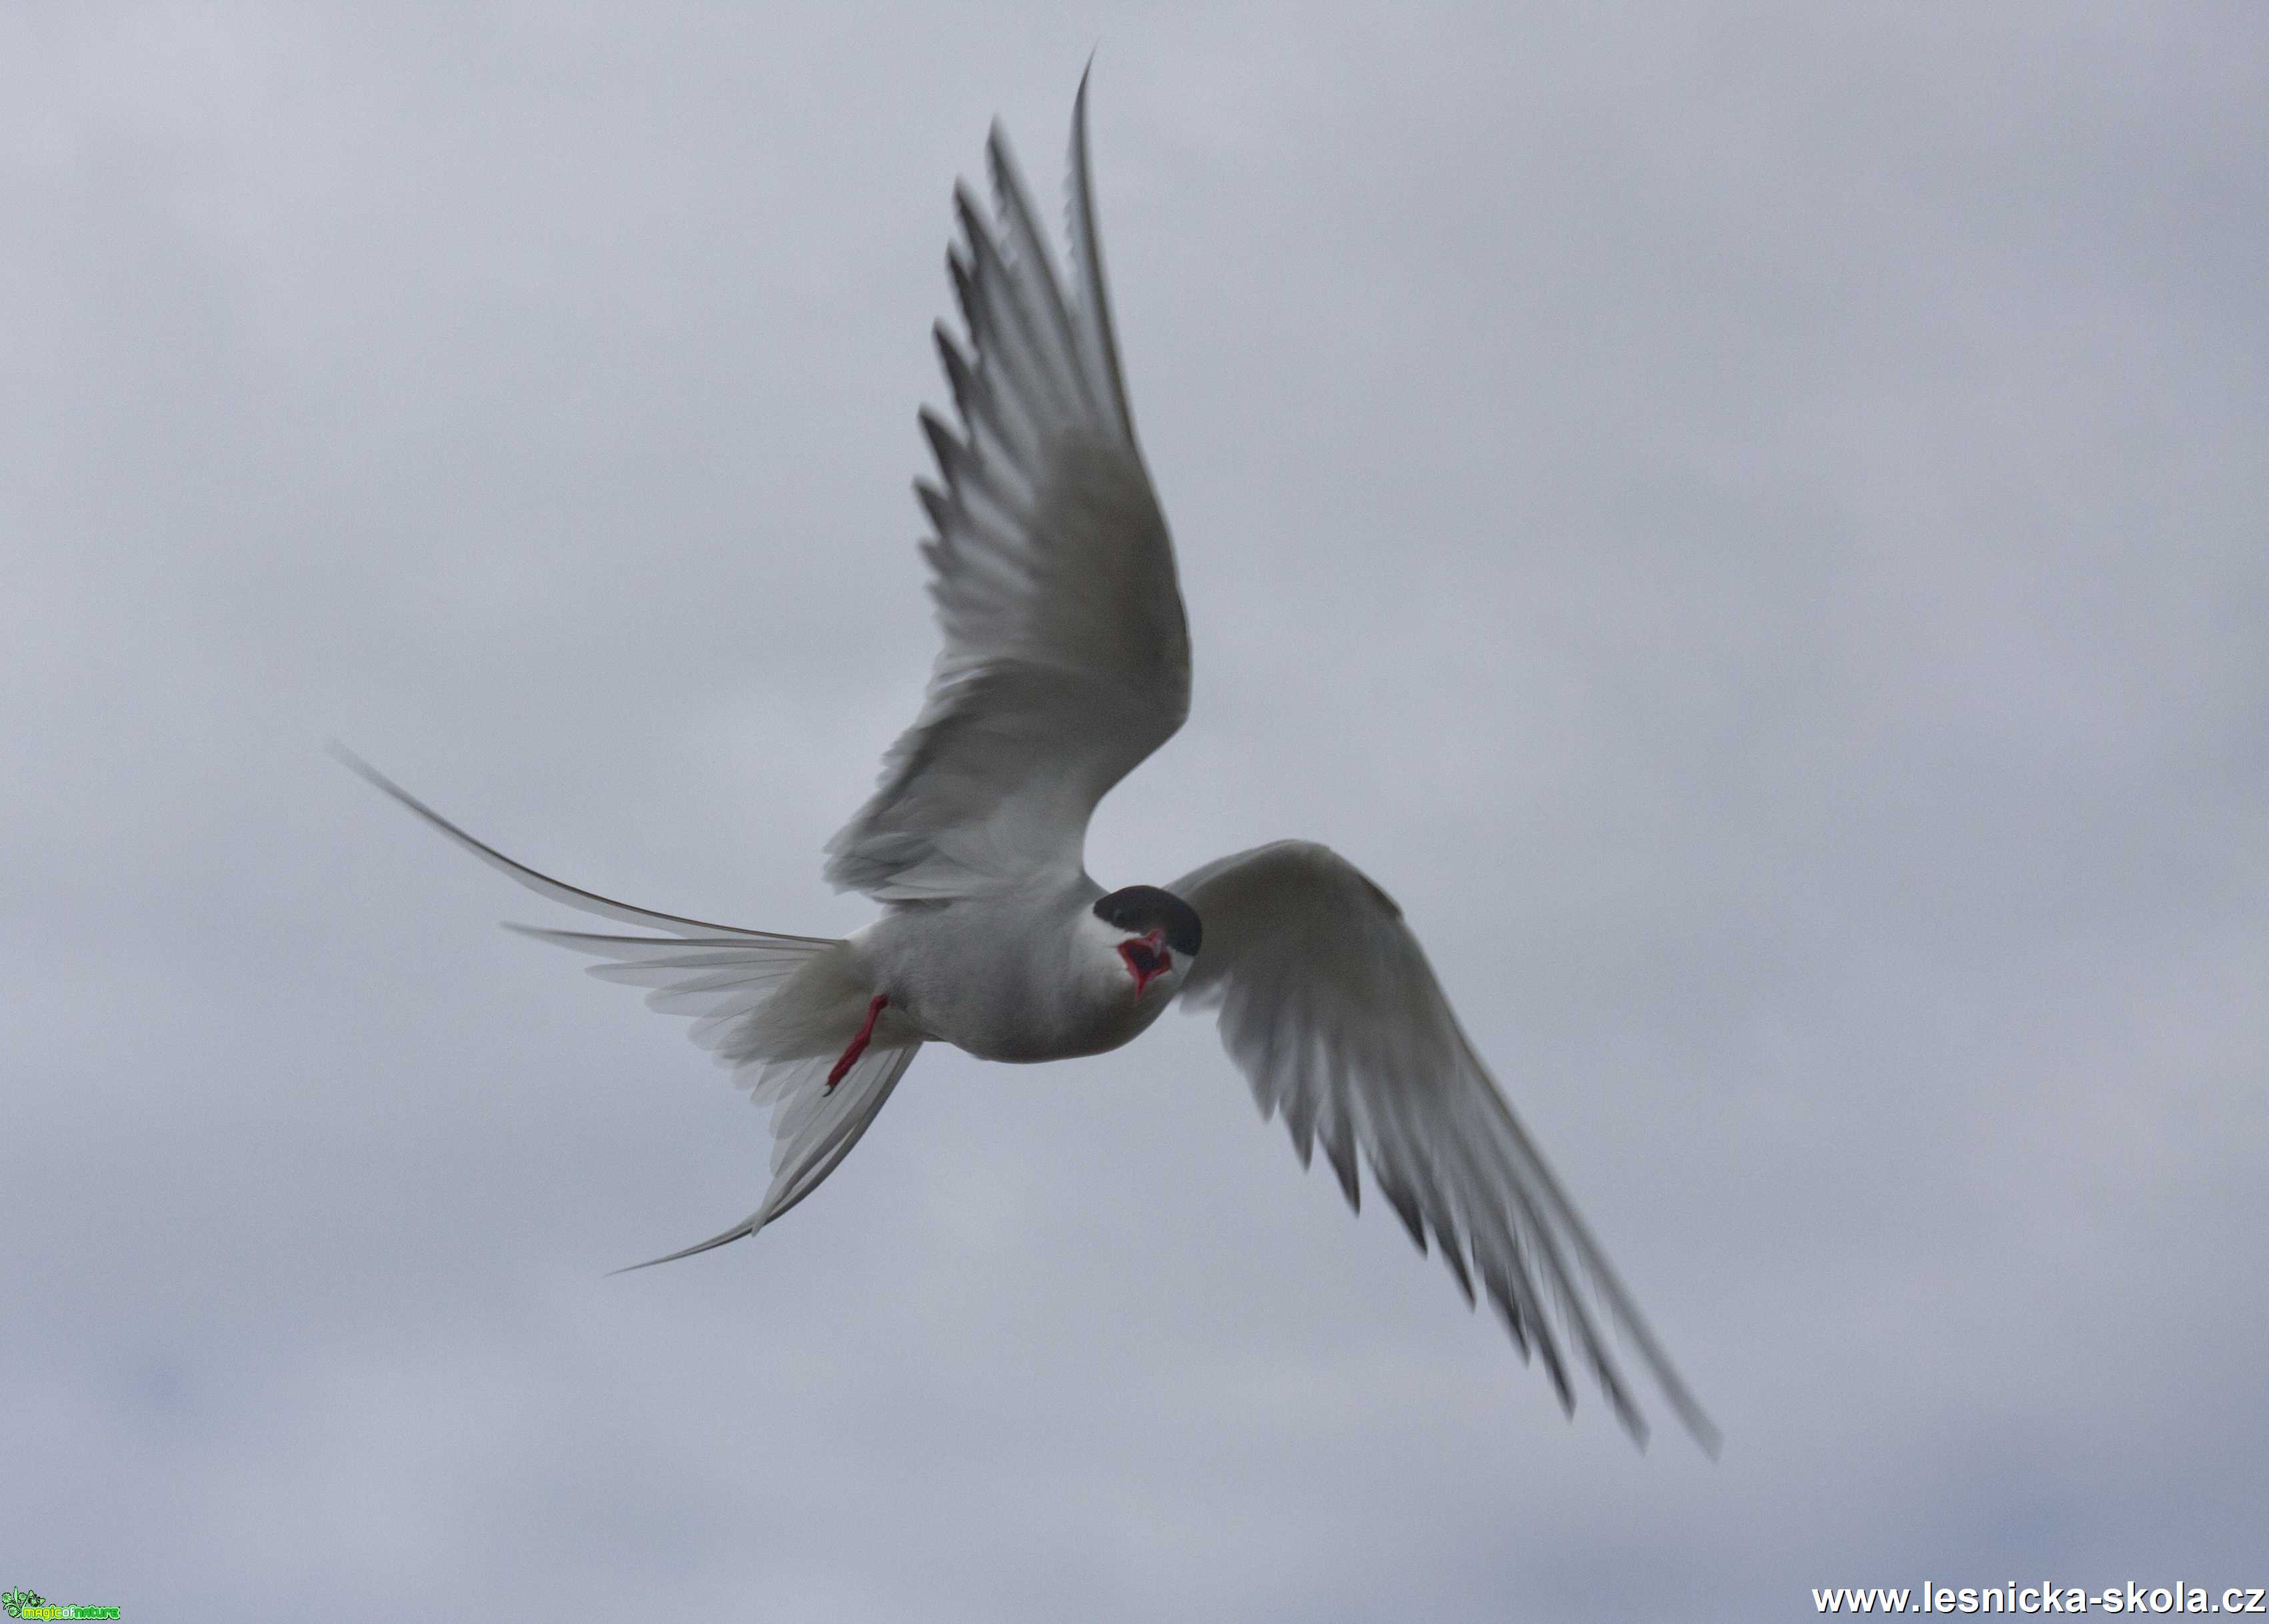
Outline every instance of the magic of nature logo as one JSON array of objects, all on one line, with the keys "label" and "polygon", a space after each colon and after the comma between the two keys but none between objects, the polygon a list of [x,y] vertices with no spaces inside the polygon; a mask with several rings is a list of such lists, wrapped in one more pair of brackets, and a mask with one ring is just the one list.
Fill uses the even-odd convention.
[{"label": "magic of nature logo", "polygon": [[0,1607],[10,1619],[42,1620],[115,1620],[121,1616],[118,1606],[64,1606],[52,1603],[35,1591],[28,1589],[18,1591],[12,1589],[0,1594]]}]

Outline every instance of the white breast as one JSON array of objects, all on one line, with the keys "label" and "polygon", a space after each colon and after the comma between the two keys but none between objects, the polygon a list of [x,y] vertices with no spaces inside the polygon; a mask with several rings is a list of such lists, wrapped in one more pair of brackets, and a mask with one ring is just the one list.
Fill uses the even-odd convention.
[{"label": "white breast", "polygon": [[1093,915],[1090,892],[1046,898],[961,899],[895,912],[861,934],[860,944],[878,988],[926,1038],[953,1045],[981,1058],[1014,1062],[1036,1062],[1098,1053],[1120,1046],[1144,1030],[1171,1002],[1188,970],[1179,955],[1172,970],[1152,979],[1141,995],[1117,949],[1127,934]]}]

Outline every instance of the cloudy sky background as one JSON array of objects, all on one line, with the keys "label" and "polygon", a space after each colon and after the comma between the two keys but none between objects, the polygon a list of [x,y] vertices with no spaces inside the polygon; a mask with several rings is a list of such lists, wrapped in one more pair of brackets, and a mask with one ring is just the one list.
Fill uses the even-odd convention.
[{"label": "cloudy sky background", "polygon": [[[0,1583],[151,1618],[373,1620],[436,1606],[530,1621],[623,1610],[873,1621],[1807,1617],[1815,1583],[2259,1583],[2269,1510],[2269,1106],[2268,18],[2254,5],[1981,8],[1055,7],[11,7],[0,15],[0,1127],[8,1201],[0,1258]],[[1128,1052],[1029,1071],[931,1051],[827,1189],[758,1241],[665,1270],[602,1276],[740,1217],[764,1186],[764,1125],[673,1023],[491,920],[557,921],[326,759],[334,734],[521,858],[614,896],[764,927],[839,934],[871,912],[820,884],[819,846],[862,796],[932,658],[911,497],[955,179],[998,112],[1053,199],[1074,85],[1098,43],[1092,107],[1102,216],[1134,410],[1179,544],[1198,661],[1192,722],[1098,816],[1090,866],[1115,886],[1286,833],[1334,843],[1400,898],[1482,1049],[1726,1435],[1715,1465],[1666,1423],[1640,1454],[1589,1393],[1573,1420],[1384,1214],[1353,1218],[1256,1113],[1205,1022],[1171,1016]]]}]

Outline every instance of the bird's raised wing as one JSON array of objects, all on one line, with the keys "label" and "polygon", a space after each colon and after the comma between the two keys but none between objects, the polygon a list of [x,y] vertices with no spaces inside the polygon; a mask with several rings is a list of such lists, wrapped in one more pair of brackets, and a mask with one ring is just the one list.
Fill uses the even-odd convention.
[{"label": "bird's raised wing", "polygon": [[1172,886],[1200,914],[1204,943],[1180,994],[1186,1008],[1217,1008],[1223,1045],[1247,1077],[1265,1116],[1282,1111],[1304,1166],[1319,1140],[1350,1205],[1359,1206],[1358,1145],[1380,1189],[1423,1251],[1429,1234],[1470,1302],[1476,1275],[1523,1355],[1537,1350],[1565,1407],[1574,1406],[1561,1339],[1576,1348],[1626,1428],[1643,1443],[1646,1426],[1614,1359],[1610,1332],[1633,1347],[1689,1431],[1714,1454],[1718,1433],[1689,1391],[1553,1174],[1474,1052],[1397,905],[1361,872],[1323,845],[1288,840],[1221,859]]},{"label": "bird's raised wing", "polygon": [[1106,297],[1088,164],[1083,81],[1074,117],[1068,207],[1071,263],[1067,290],[997,125],[987,147],[998,217],[989,225],[965,186],[955,196],[964,240],[947,256],[968,332],[965,346],[941,324],[935,336],[958,414],[953,424],[925,409],[920,420],[938,462],[938,480],[916,484],[935,533],[923,546],[944,641],[920,717],[887,755],[877,793],[830,844],[829,880],[888,902],[969,895],[1082,870],[1085,827],[1100,797],[1177,730],[1187,713],[1191,668],[1186,622],[1169,536],[1134,435]]}]

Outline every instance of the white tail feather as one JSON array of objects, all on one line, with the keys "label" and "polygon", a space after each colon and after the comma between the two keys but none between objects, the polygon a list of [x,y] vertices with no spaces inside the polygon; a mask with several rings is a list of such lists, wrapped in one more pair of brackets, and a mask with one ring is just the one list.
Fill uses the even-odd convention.
[{"label": "white tail feather", "polygon": [[518,862],[469,834],[334,741],[331,752],[367,781],[484,862],[536,894],[586,912],[668,934],[652,936],[610,934],[512,925],[509,929],[605,960],[589,968],[602,978],[649,987],[648,1005],[662,1013],[694,1018],[691,1036],[732,1069],[755,1104],[771,1108],[772,1181],[759,1208],[741,1223],[707,1240],[632,1268],[675,1260],[752,1235],[808,1196],[855,1146],[914,1058],[920,1041],[874,1042],[832,1089],[826,1083],[832,1062],[859,1030],[874,990],[860,976],[856,957],[846,941],[750,930],[643,909],[573,887]]}]

